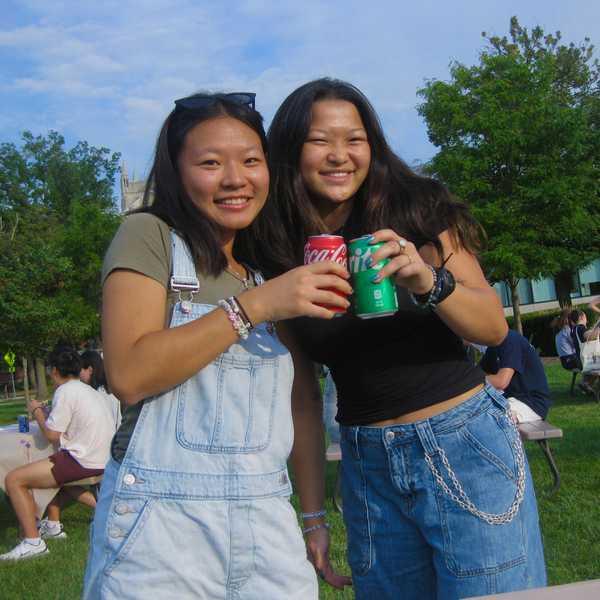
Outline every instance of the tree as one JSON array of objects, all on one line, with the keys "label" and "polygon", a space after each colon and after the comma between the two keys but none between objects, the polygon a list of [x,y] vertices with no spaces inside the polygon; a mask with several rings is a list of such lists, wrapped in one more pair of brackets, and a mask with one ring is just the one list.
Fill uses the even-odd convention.
[{"label": "tree", "polygon": [[[600,69],[588,39],[581,44],[561,45],[561,33],[547,34],[538,26],[529,31],[513,17],[510,24],[510,38],[482,35],[488,43],[481,53],[478,65],[469,67],[457,62],[451,64],[449,82],[431,80],[418,92],[423,100],[417,109],[427,123],[429,138],[440,150],[428,165],[428,171],[443,180],[455,194],[467,201],[488,234],[488,246],[482,254],[485,269],[491,281],[505,281],[511,291],[516,327],[521,330],[517,285],[520,279],[558,275],[557,280],[582,267],[598,256],[600,248],[599,155],[600,145]],[[569,292],[558,286],[560,303],[570,302]]]},{"label": "tree", "polygon": [[22,148],[18,148],[13,144],[1,144],[0,152],[0,346],[11,349],[21,355],[37,357],[39,379],[44,380],[39,359],[60,340],[75,342],[99,335],[100,271],[102,258],[119,222],[114,206],[113,187],[120,156],[103,148],[95,148],[82,141],[67,151],[63,137],[53,131],[46,137],[35,137],[25,131]]}]

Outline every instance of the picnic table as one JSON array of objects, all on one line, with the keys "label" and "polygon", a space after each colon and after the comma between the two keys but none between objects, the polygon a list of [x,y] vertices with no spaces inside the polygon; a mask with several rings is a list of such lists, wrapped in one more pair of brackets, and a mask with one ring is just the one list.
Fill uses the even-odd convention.
[{"label": "picnic table", "polygon": [[[56,447],[50,444],[39,428],[36,422],[30,422],[30,432],[19,432],[17,424],[0,427],[0,489],[5,490],[5,478],[8,472],[16,468],[48,457],[56,451]],[[47,506],[58,492],[59,487],[46,489],[34,489],[33,494],[36,510],[36,516],[41,519]]]},{"label": "picnic table", "polygon": [[600,580],[593,580],[543,588],[537,588],[528,590],[483,596],[471,597],[462,600],[597,600],[600,596]]}]

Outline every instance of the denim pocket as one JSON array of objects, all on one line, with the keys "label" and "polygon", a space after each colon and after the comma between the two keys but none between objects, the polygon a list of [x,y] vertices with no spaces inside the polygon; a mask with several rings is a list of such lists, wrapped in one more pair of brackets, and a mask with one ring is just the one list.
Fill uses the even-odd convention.
[{"label": "denim pocket", "polygon": [[127,557],[141,533],[149,518],[156,500],[140,497],[125,497],[115,496],[106,525],[106,540],[108,560],[104,568],[104,575],[110,575],[117,566]]},{"label": "denim pocket", "polygon": [[[452,474],[437,454],[434,458],[435,468],[456,498],[451,497],[434,475],[434,482],[443,535],[443,549],[446,565],[456,576],[471,576],[494,573],[509,569],[526,561],[524,526],[520,512],[518,483],[526,474],[526,463],[519,464],[519,452],[523,451],[518,434],[505,412],[494,407],[474,417],[459,429],[451,433],[437,436],[437,443],[444,453]],[[506,515],[512,508],[513,516],[492,524],[487,520],[492,516]]]},{"label": "denim pocket", "polygon": [[264,358],[242,353],[225,353],[201,370],[198,374],[179,386],[177,400],[177,415],[176,434],[179,444],[190,450],[214,453],[244,453],[260,451],[266,448],[271,441],[275,401],[278,385],[279,358]]}]

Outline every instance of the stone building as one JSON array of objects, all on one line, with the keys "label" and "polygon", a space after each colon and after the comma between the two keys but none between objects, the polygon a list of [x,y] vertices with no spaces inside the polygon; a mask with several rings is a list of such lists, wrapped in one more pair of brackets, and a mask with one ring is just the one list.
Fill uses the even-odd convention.
[{"label": "stone building", "polygon": [[132,174],[131,181],[129,178],[125,163],[123,161],[121,168],[121,212],[126,213],[138,208],[142,205],[145,186],[146,184],[145,180],[135,180],[135,174]]}]

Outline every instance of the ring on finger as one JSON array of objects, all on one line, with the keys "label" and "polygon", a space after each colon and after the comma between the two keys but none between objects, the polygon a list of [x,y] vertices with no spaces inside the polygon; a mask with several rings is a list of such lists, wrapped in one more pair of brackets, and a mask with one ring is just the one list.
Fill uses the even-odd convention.
[{"label": "ring on finger", "polygon": [[412,264],[413,261],[412,260],[411,256],[409,254],[405,254],[406,258],[407,256],[408,261],[407,266],[411,264]]},{"label": "ring on finger", "polygon": [[405,252],[406,246],[406,242],[404,239],[400,238],[395,241],[398,243],[399,249],[399,253],[401,254]]}]

